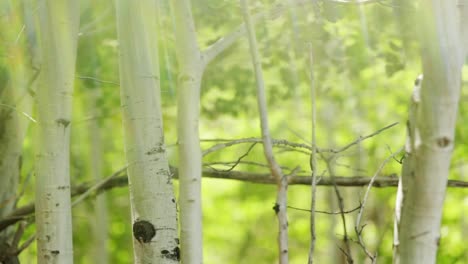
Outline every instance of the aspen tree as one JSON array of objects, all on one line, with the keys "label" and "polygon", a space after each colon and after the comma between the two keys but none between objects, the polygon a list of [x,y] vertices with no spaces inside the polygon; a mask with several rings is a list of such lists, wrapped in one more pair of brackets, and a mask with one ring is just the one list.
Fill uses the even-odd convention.
[{"label": "aspen tree", "polygon": [[40,82],[36,95],[37,103],[37,141],[38,145],[36,167],[36,203],[37,243],[38,251],[37,255],[38,263],[57,263],[64,264],[73,263],[72,228],[70,188],[70,174],[69,155],[72,97],[74,78],[79,19],[79,1],[69,0],[60,1],[44,0],[38,2],[39,30],[39,42],[41,59]]},{"label": "aspen tree", "polygon": [[120,65],[121,99],[125,140],[125,150],[127,159],[132,217],[134,256],[134,263],[178,263],[180,255],[177,227],[176,204],[173,191],[173,187],[164,142],[159,80],[158,48],[157,41],[157,2],[152,0],[133,1],[123,0],[116,0],[118,38],[120,49]]},{"label": "aspen tree", "polygon": [[402,173],[401,190],[398,198],[402,202],[401,215],[398,238],[400,245],[395,254],[395,263],[408,264],[426,264],[435,263],[440,239],[440,224],[452,152],[454,145],[454,136],[461,82],[461,68],[463,64],[464,51],[461,45],[459,17],[456,3],[452,1],[435,0],[422,2],[418,20],[421,27],[421,51],[423,70],[423,78],[421,87],[417,86],[413,93],[411,117],[408,126],[409,144],[407,144],[407,155]]},{"label": "aspen tree", "polygon": [[176,41],[175,46],[179,68],[178,87],[177,93],[178,117],[178,125],[179,181],[180,224],[181,234],[182,262],[188,264],[201,264],[203,260],[201,192],[201,173],[202,158],[199,139],[200,91],[201,81],[205,65],[199,48],[197,43],[195,27],[192,16],[190,0],[171,0],[175,24],[175,31]]}]

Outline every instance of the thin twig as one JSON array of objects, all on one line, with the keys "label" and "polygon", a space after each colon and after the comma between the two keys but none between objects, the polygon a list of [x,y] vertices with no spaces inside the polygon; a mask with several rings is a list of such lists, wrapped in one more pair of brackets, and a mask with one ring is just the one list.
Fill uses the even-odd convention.
[{"label": "thin twig", "polygon": [[402,147],[399,151],[395,152],[384,160],[372,177],[370,182],[368,186],[367,187],[364,197],[362,201],[362,204],[357,216],[355,224],[355,232],[358,238],[358,243],[365,253],[370,259],[372,263],[376,263],[376,254],[372,254],[366,247],[364,242],[362,238],[362,232],[365,226],[361,226],[361,221],[362,217],[368,197],[369,194],[373,184],[376,178],[380,173],[386,164],[404,149]]},{"label": "thin twig", "polygon": [[288,127],[287,129],[294,135],[298,138],[305,142],[310,144],[310,142],[303,137],[296,131]]},{"label": "thin twig", "polygon": [[75,206],[92,194],[95,191],[99,189],[106,184],[112,179],[116,177],[126,170],[127,168],[127,166],[125,166],[110,176],[106,178],[102,179],[98,182],[92,186],[90,187],[75,200],[73,201],[72,206],[73,207]]},{"label": "thin twig", "polygon": [[12,247],[17,248],[18,246],[25,229],[26,225],[27,224],[23,221],[19,223],[17,230],[14,235],[13,240],[11,244]]},{"label": "thin twig", "polygon": [[315,223],[316,191],[316,187],[317,183],[316,181],[318,168],[317,165],[317,155],[316,151],[317,147],[316,134],[316,89],[314,81],[313,68],[313,61],[312,46],[313,45],[309,44],[310,62],[309,60],[311,70],[310,71],[310,79],[311,77],[310,86],[311,93],[312,113],[312,151],[310,157],[310,166],[312,174],[311,189],[311,198],[310,231],[311,241],[309,250],[308,263],[311,264],[313,263],[313,259],[315,247],[316,237]]},{"label": "thin twig", "polygon": [[343,240],[345,247],[345,254],[348,263],[352,263],[354,262],[352,256],[350,247],[349,242],[349,237],[347,232],[347,228],[346,219],[344,211],[344,204],[342,196],[337,186],[334,172],[333,167],[331,163],[333,156],[327,159],[323,159],[326,161],[327,168],[331,176],[330,178],[331,178],[336,197],[337,197],[338,204],[340,212],[340,214],[342,222],[344,235]]},{"label": "thin twig", "polygon": [[228,169],[222,171],[227,171],[225,172],[231,171],[241,162],[244,157],[248,156],[250,152],[256,144],[257,143],[253,143],[249,148],[246,153],[245,153],[239,157],[235,163]]},{"label": "thin twig", "polygon": [[28,247],[34,242],[36,238],[36,234],[31,235],[20,247],[17,247],[19,248],[15,251],[15,255],[18,255]]},{"label": "thin twig", "polygon": [[[209,154],[220,150],[229,147],[239,144],[250,143],[262,143],[263,145],[263,140],[260,138],[244,138],[242,139],[231,140],[227,139],[215,139],[211,140],[207,139],[200,141],[209,142],[215,141],[219,142],[223,142],[224,143],[219,143],[203,151],[203,156],[205,156]],[[299,148],[306,149],[311,151],[312,147],[306,144],[297,143],[286,141],[288,140],[283,140],[271,139],[271,143],[274,145],[279,146],[286,146],[294,148]]]},{"label": "thin twig", "polygon": [[120,84],[118,82],[102,80],[98,78],[91,76],[77,76],[78,79],[87,80],[91,80],[101,83],[107,84],[111,84],[116,86],[120,86]]},{"label": "thin twig", "polygon": [[[250,143],[263,143],[262,138],[256,138],[250,137],[252,138],[233,139],[235,140],[223,139],[204,139],[199,141],[206,142],[223,142],[214,145],[201,153],[205,156],[209,154],[220,150],[229,147],[239,144]],[[386,130],[396,126],[399,122],[395,122],[380,129],[370,134],[363,136],[359,136],[358,138],[344,146],[338,149],[324,148],[316,147],[316,153],[332,153],[336,154],[345,151],[351,147],[365,140],[373,137],[381,133]],[[285,146],[293,148],[305,149],[311,151],[313,147],[307,144],[292,142],[282,139],[271,139],[271,143],[276,146]],[[310,154],[306,152],[305,154]]]},{"label": "thin twig", "polygon": [[23,115],[31,121],[35,123],[37,123],[37,122],[33,117],[26,113],[22,111],[19,111],[17,108],[7,104],[0,103],[0,106],[11,109],[12,110]]},{"label": "thin twig", "polygon": [[397,125],[400,122],[395,122],[382,128],[368,135],[364,136],[360,136],[359,138],[345,146],[330,152],[337,153],[342,152],[357,144],[361,143],[362,141],[372,137],[379,134],[384,131],[393,127]]},{"label": "thin twig", "polygon": [[351,255],[345,250],[342,247],[338,246],[338,249],[345,255],[347,262],[347,263],[352,264],[353,262]]},{"label": "thin twig", "polygon": [[[237,163],[239,166],[239,164],[248,165],[252,165],[265,168],[269,168],[269,166],[270,165],[257,162],[249,161],[228,161],[224,162],[215,162],[203,163],[203,166],[210,168],[214,170],[221,171],[227,171],[214,168],[212,167],[218,165],[227,166],[231,167],[232,165]],[[288,170],[291,169],[285,166],[281,166],[281,168],[284,170]],[[300,171],[303,172],[305,171]]]},{"label": "thin twig", "polygon": [[[314,210],[314,212],[323,214],[332,215],[337,215],[343,213],[348,214],[356,211],[360,209],[361,207],[361,205],[357,206],[357,207],[350,210],[346,210],[342,212],[341,211],[335,212],[324,211],[318,210]],[[300,211],[303,211],[311,213],[312,212],[310,209],[306,209],[294,207],[292,206],[288,206],[288,208]]]}]

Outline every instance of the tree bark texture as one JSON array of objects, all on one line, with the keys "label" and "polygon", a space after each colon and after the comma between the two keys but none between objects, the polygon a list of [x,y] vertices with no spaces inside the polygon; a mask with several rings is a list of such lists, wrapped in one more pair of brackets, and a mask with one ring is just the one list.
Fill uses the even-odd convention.
[{"label": "tree bark texture", "polygon": [[36,211],[38,259],[38,263],[57,263],[64,264],[73,263],[72,232],[69,161],[69,153],[71,118],[72,97],[74,78],[79,19],[79,6],[78,1],[70,0],[63,1],[43,0],[38,2],[39,27],[41,63],[40,84],[36,93],[37,105],[37,139],[38,145],[36,167]]},{"label": "tree bark texture", "polygon": [[452,1],[434,0],[421,2],[421,9],[418,13],[421,29],[421,45],[423,72],[424,78],[420,91],[415,91],[414,97],[419,102],[415,115],[415,123],[411,125],[411,151],[408,158],[412,165],[403,169],[409,169],[408,173],[404,172],[402,183],[403,198],[399,231],[400,249],[400,264],[436,263],[437,250],[440,242],[440,224],[452,152],[454,145],[454,133],[460,93],[461,77],[461,70],[464,54],[461,44],[457,5]]},{"label": "tree bark texture", "polygon": [[165,148],[164,141],[160,94],[157,31],[157,2],[152,0],[133,1],[116,0],[118,38],[120,46],[120,64],[121,98],[126,155],[128,167],[128,178],[129,182],[132,217],[134,256],[134,263],[179,263],[180,254],[177,227],[176,202],[174,196],[172,180]]}]

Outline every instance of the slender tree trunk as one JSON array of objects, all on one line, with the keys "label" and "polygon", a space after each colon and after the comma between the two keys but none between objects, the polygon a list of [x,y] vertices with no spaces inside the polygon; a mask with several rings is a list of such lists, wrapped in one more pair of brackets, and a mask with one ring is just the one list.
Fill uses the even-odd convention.
[{"label": "slender tree trunk", "polygon": [[313,264],[314,260],[316,239],[316,212],[315,214],[316,206],[316,179],[318,174],[317,161],[317,142],[316,137],[317,123],[316,112],[317,108],[316,99],[316,84],[314,80],[314,68],[313,51],[311,43],[309,46],[310,76],[310,83],[311,101],[311,105],[312,135],[311,137],[312,141],[312,151],[310,159],[310,166],[312,174],[311,191],[311,203],[310,226],[310,234],[311,240],[309,249],[308,264]]},{"label": "slender tree trunk", "polygon": [[415,126],[416,122],[416,116],[418,107],[420,100],[420,92],[422,81],[422,74],[416,80],[413,90],[413,94],[410,101],[409,108],[407,126],[407,138],[405,144],[405,158],[402,165],[402,175],[400,179],[399,179],[395,205],[394,228],[393,257],[393,264],[400,264],[400,239],[398,231],[400,229],[401,213],[402,208],[403,204],[403,179],[407,179],[411,177],[411,173],[415,170],[414,163],[414,156],[412,152],[414,148],[414,143],[413,139],[415,138],[416,134]]},{"label": "slender tree trunk", "polygon": [[189,0],[171,0],[172,8],[175,19],[176,51],[179,68],[178,87],[177,94],[178,108],[179,184],[179,201],[180,205],[182,262],[188,264],[192,263],[197,264],[203,263],[201,188],[201,170],[202,158],[199,140],[199,126],[200,92],[201,80],[204,68],[204,63],[197,43],[195,27],[191,11],[191,6]]},{"label": "slender tree trunk", "polygon": [[452,1],[435,0],[422,2],[420,13],[422,59],[424,78],[420,92],[415,91],[415,97],[419,101],[416,113],[415,122],[412,126],[411,151],[409,158],[413,165],[409,167],[410,172],[402,176],[403,203],[399,228],[400,252],[400,263],[405,264],[409,263],[414,264],[422,263],[427,264],[436,263],[436,257],[440,239],[440,224],[451,156],[454,145],[454,130],[458,108],[461,80],[461,68],[464,56],[461,43],[456,3]]},{"label": "slender tree trunk", "polygon": [[36,167],[36,211],[38,258],[38,263],[73,263],[72,232],[71,206],[70,199],[69,149],[72,98],[79,19],[79,9],[78,0],[58,1],[46,0],[39,2],[38,12],[39,16],[40,47],[42,59],[40,78],[40,85],[36,94],[37,102],[38,132],[37,139],[38,145]]},{"label": "slender tree trunk", "polygon": [[287,192],[288,184],[287,177],[284,176],[280,167],[274,157],[272,147],[272,142],[269,130],[267,105],[266,101],[265,88],[261,66],[261,60],[259,55],[255,33],[252,20],[248,9],[247,0],[240,0],[241,7],[248,34],[249,45],[255,74],[255,78],[257,85],[257,100],[260,118],[264,154],[269,165],[271,172],[277,183],[277,197],[274,209],[278,219],[278,237],[279,263],[282,264],[287,264],[289,260],[288,257],[288,231],[287,208]]},{"label": "slender tree trunk", "polygon": [[121,95],[125,141],[125,150],[127,159],[133,227],[134,263],[178,263],[180,254],[178,241],[176,205],[171,177],[164,142],[160,95],[157,32],[157,2],[152,0],[133,1],[123,0],[116,0],[118,38],[120,46],[120,65]]}]

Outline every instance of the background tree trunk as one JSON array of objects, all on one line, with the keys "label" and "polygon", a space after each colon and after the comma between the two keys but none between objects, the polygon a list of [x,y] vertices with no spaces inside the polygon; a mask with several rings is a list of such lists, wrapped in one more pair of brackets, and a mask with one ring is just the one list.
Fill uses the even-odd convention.
[{"label": "background tree trunk", "polygon": [[[93,251],[94,259],[97,263],[104,264],[109,263],[108,251],[108,234],[109,230],[108,223],[108,210],[105,192],[96,197],[94,207],[94,214],[92,223],[94,228],[94,242]],[[96,181],[102,180],[103,172],[103,165],[104,161],[102,153],[103,152],[101,131],[99,128],[99,121],[95,118],[90,120],[89,127],[90,135],[89,133],[90,141],[90,158],[92,179]],[[92,116],[96,116],[100,113],[97,108],[97,102],[100,95],[98,84],[91,93],[89,97],[91,104],[91,111]]]},{"label": "background tree trunk", "polygon": [[8,40],[8,54],[7,59],[8,68],[4,68],[0,66],[0,187],[0,218],[4,217],[10,213],[15,206],[18,198],[16,193],[21,170],[21,156],[23,140],[29,123],[32,119],[30,115],[32,103],[31,96],[29,92],[32,88],[35,78],[28,69],[25,62],[32,53],[26,52],[29,38],[22,42],[15,41],[18,32],[23,24],[20,17],[22,12],[21,5],[9,2],[2,5],[6,5],[5,9],[11,11],[5,15],[9,23],[1,33],[2,37]]}]

